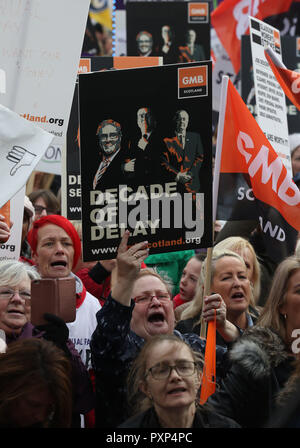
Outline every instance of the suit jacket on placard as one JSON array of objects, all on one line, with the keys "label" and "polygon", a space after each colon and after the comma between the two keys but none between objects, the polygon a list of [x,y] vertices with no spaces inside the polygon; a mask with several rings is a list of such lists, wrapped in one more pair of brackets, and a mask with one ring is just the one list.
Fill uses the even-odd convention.
[{"label": "suit jacket on placard", "polygon": [[[122,167],[124,159],[124,154],[122,148],[111,162],[99,180],[94,188],[91,188],[95,190],[100,190],[102,191],[108,188],[116,187],[119,185],[126,185],[126,180],[123,174]],[[92,186],[93,184],[94,176],[92,180]],[[97,170],[94,175],[95,177]],[[98,166],[97,169],[98,171]]]},{"label": "suit jacket on placard", "polygon": [[135,159],[134,172],[123,172],[124,176],[127,181],[136,185],[148,185],[162,182],[161,159],[162,155],[165,148],[163,140],[154,130],[150,135],[148,142],[144,149],[143,149],[138,146],[139,138],[130,142],[129,146],[129,150],[124,161]]},{"label": "suit jacket on placard", "polygon": [[170,138],[165,138],[164,141],[166,146],[162,159],[162,166],[169,174],[171,179],[174,180],[179,172],[184,172],[193,176],[193,180],[184,184],[186,192],[198,192],[201,186],[200,183],[199,173],[203,160],[203,147],[200,135],[194,132],[186,132],[184,148],[177,136]]}]

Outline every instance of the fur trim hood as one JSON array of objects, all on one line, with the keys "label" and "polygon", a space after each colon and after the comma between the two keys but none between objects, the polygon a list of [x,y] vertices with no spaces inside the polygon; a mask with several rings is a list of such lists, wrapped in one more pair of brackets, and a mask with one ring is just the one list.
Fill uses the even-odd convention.
[{"label": "fur trim hood", "polygon": [[229,353],[230,359],[233,363],[237,363],[255,379],[261,379],[270,374],[272,368],[278,365],[289,357],[289,354],[286,346],[282,339],[273,331],[267,328],[257,326],[246,330],[243,335],[233,346]]}]

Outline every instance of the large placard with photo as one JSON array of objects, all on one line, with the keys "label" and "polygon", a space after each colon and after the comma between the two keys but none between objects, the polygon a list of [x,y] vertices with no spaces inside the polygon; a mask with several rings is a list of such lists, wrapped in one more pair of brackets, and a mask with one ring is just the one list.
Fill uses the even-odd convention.
[{"label": "large placard with photo", "polygon": [[98,72],[79,75],[79,97],[81,176],[83,243],[83,256],[86,261],[114,258],[121,238],[126,228],[130,230],[130,243],[148,240],[151,253],[156,253],[210,247],[212,243],[212,203],[211,72],[211,61],[195,63],[179,64],[145,68]]}]

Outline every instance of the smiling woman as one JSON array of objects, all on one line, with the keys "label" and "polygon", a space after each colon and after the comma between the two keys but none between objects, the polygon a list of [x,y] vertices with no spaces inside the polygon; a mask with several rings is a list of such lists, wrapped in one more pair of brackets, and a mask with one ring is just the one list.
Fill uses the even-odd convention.
[{"label": "smiling woman", "polygon": [[6,338],[14,334],[20,334],[26,324],[30,319],[31,280],[40,278],[40,276],[34,268],[24,263],[14,260],[8,260],[0,262],[0,328],[6,332]]}]

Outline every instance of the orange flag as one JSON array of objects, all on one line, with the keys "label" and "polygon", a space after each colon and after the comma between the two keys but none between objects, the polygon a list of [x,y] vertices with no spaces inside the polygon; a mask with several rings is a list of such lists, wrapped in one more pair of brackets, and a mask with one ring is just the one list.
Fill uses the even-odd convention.
[{"label": "orange flag", "polygon": [[249,15],[260,20],[288,11],[292,3],[292,0],[258,0],[254,1],[236,0],[223,0],[217,8],[211,13],[211,23],[215,30],[232,63],[235,72],[238,73],[240,69],[241,59],[241,36],[244,34],[249,34]]},{"label": "orange flag", "polygon": [[300,191],[292,179],[292,174],[288,172],[281,159],[271,145],[228,77],[223,76],[222,85],[222,94],[219,118],[218,133],[213,191],[214,199],[214,207],[217,202],[218,194],[218,183],[220,173],[245,173],[249,177],[254,197],[277,210],[288,224],[300,232]]},{"label": "orange flag", "polygon": [[287,69],[284,65],[279,59],[276,54],[269,46],[264,52],[266,57],[273,72],[277,80],[281,86],[286,95],[295,106],[300,110],[300,73]]},{"label": "orange flag", "polygon": [[216,387],[216,312],[213,320],[208,323],[207,335],[205,352],[205,356],[202,381],[200,396],[200,403],[201,405],[205,403],[210,395],[214,394]]}]

